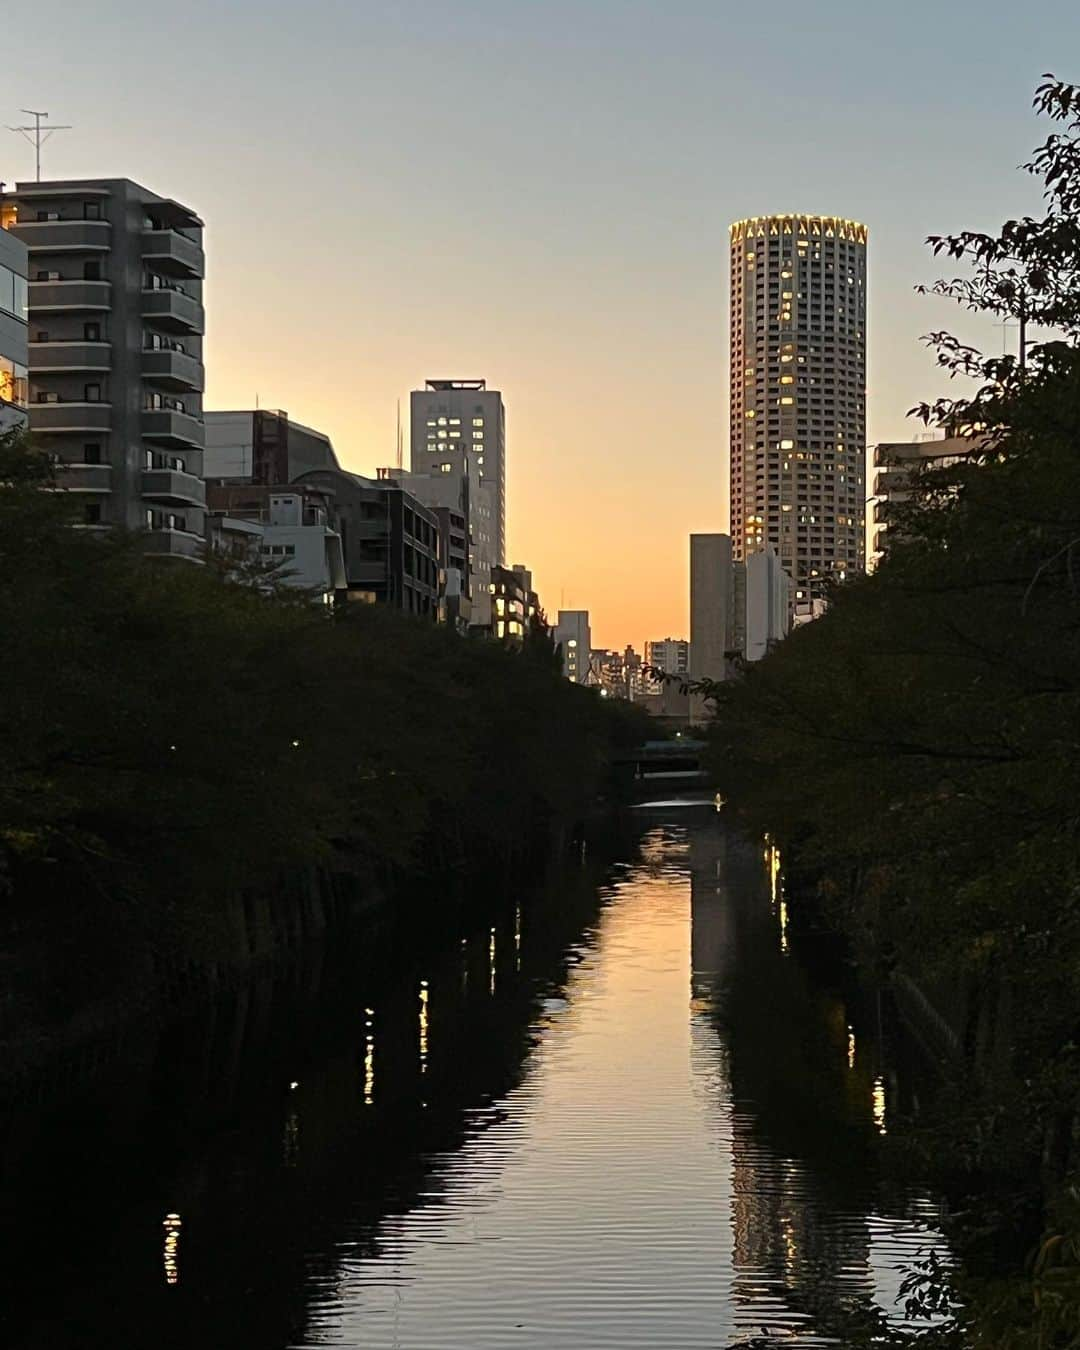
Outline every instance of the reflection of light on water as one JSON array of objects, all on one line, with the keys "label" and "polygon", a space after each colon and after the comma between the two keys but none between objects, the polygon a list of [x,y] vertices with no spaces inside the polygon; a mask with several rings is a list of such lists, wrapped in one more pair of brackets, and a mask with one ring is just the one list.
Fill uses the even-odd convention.
[{"label": "reflection of light on water", "polygon": [[429,1019],[428,1008],[429,994],[427,981],[421,979],[419,993],[420,1008],[419,1013],[419,1046],[420,1068],[421,1073],[426,1073],[428,1054],[428,1023]]},{"label": "reflection of light on water", "polygon": [[285,1121],[282,1144],[283,1160],[286,1166],[295,1166],[297,1162],[299,1149],[299,1112],[295,1109],[290,1109]]},{"label": "reflection of light on water", "polygon": [[365,1030],[364,1087],[364,1104],[369,1106],[373,1104],[375,1079],[374,1062],[374,1034],[373,1027],[374,1009],[365,1007]]},{"label": "reflection of light on water", "polygon": [[495,995],[496,969],[496,930],[493,926],[490,930],[489,949],[489,991],[491,995]]},{"label": "reflection of light on water", "polygon": [[462,937],[461,941],[462,971],[462,992],[466,991],[468,986],[468,940]]},{"label": "reflection of light on water", "polygon": [[786,902],[781,898],[779,907],[780,929],[780,937],[781,951],[786,954],[789,947],[787,934],[788,922],[788,915]]},{"label": "reflection of light on water", "polygon": [[879,1075],[875,1080],[873,1086],[873,1114],[875,1127],[881,1135],[886,1135],[886,1102],[884,1080]]},{"label": "reflection of light on water", "polygon": [[514,933],[515,953],[515,970],[520,971],[521,967],[521,908],[519,903],[515,908],[515,929]]},{"label": "reflection of light on water", "polygon": [[854,1069],[856,1048],[855,1037],[852,1027],[849,1025],[847,1028],[847,1051],[848,1065],[849,1069]]},{"label": "reflection of light on water", "polygon": [[175,1213],[168,1213],[163,1220],[164,1237],[163,1252],[163,1261],[166,1284],[175,1285],[179,1282],[178,1252],[180,1231],[182,1221],[179,1215]]}]

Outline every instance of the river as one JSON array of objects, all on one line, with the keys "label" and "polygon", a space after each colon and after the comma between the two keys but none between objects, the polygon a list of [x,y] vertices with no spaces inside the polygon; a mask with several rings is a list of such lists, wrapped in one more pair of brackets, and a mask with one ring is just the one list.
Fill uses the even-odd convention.
[{"label": "river", "polygon": [[129,1049],[75,1105],[25,1107],[5,1119],[1,1234],[9,1252],[0,1326],[12,1350],[135,1347],[252,1350],[322,1346],[448,1350],[472,1348],[805,1346],[835,1343],[844,1315],[877,1307],[895,1316],[899,1270],[937,1243],[931,1199],[886,1181],[879,1155],[892,1113],[910,1105],[911,1057],[873,999],[855,995],[815,942],[790,931],[780,863],[769,848],[738,841],[712,811],[649,812],[621,857],[576,862],[548,886],[509,896],[461,934],[407,935],[365,961],[331,950],[287,980],[266,981]]}]

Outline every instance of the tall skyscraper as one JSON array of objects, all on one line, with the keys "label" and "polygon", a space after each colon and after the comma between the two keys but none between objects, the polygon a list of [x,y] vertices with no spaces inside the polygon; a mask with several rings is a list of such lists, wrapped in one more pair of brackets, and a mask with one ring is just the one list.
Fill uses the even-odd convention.
[{"label": "tall skyscraper", "polygon": [[29,249],[30,427],[37,444],[55,456],[63,485],[81,498],[87,527],[115,525],[146,531],[145,551],[158,556],[198,560],[203,546],[205,494],[202,473],[204,434],[202,414],[204,324],[202,222],[190,208],[123,178],[19,183],[4,205],[17,213],[8,227]]},{"label": "tall skyscraper", "polygon": [[771,544],[794,583],[796,609],[807,608],[825,595],[827,582],[864,570],[867,228],[859,223],[831,216],[773,215],[740,220],[730,227],[730,505],[733,552],[737,562]]},{"label": "tall skyscraper", "polygon": [[505,410],[500,391],[487,389],[486,380],[430,379],[423,390],[412,391],[410,402],[410,469],[423,474],[438,472],[468,478],[471,546],[470,568],[473,584],[473,620],[479,624],[490,624],[490,588],[494,566],[505,566],[506,551],[505,464]]}]

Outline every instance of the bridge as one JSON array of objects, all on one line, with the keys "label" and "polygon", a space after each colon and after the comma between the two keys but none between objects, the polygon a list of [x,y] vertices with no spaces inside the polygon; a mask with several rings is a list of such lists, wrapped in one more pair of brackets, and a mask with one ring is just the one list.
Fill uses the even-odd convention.
[{"label": "bridge", "polygon": [[620,786],[632,799],[646,800],[660,792],[670,795],[694,790],[701,791],[709,787],[710,777],[702,762],[707,742],[678,733],[671,740],[649,741],[635,748],[619,752],[612,759],[618,770]]}]

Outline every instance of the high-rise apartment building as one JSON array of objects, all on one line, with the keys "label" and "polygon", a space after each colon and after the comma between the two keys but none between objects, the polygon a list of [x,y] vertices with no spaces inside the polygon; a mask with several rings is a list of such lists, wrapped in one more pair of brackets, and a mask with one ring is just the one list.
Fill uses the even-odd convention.
[{"label": "high-rise apartment building", "polygon": [[864,570],[867,236],[866,226],[833,216],[773,215],[740,220],[730,227],[730,505],[733,552],[736,562],[770,544],[794,582],[796,610],[823,598],[829,581]]},{"label": "high-rise apartment building", "polygon": [[195,559],[202,553],[204,520],[202,391],[204,387],[202,344],[204,332],[202,222],[191,209],[123,178],[19,183],[4,205],[16,215],[9,228],[29,249],[30,426],[39,445],[56,456],[62,485],[82,498],[86,526],[116,525],[147,531],[146,551],[159,556]]},{"label": "high-rise apartment building", "polygon": [[471,546],[470,568],[473,585],[473,621],[487,626],[491,618],[490,598],[493,566],[505,566],[506,548],[505,410],[500,391],[488,389],[485,380],[428,379],[424,389],[412,391],[410,402],[410,469],[423,475],[435,472],[468,479]]},{"label": "high-rise apartment building", "polygon": [[[690,644],[689,673],[692,679],[718,682],[727,678],[729,653],[734,649],[735,610],[732,542],[729,536],[722,534],[691,534],[690,539]],[[695,725],[707,723],[711,718],[711,710],[702,697],[694,694],[690,707],[690,721]]]},{"label": "high-rise apartment building", "polygon": [[647,641],[645,645],[645,665],[670,675],[688,675],[690,667],[690,642],[684,639],[674,639],[669,637],[662,640]]},{"label": "high-rise apartment building", "polygon": [[27,320],[28,286],[27,282],[28,256],[25,245],[0,227],[0,434],[25,423],[28,397],[28,351]]}]

